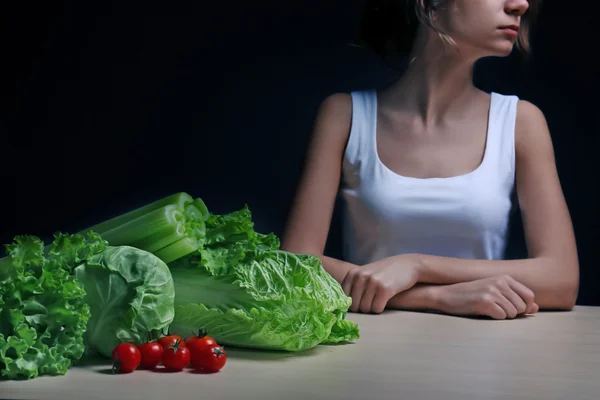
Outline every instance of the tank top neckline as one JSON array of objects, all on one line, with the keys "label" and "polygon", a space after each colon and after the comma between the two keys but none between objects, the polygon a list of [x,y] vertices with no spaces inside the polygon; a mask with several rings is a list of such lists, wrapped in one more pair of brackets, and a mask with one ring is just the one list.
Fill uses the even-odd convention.
[{"label": "tank top neckline", "polygon": [[378,99],[377,90],[374,89],[370,91],[373,104],[372,109],[372,131],[370,132],[371,140],[370,140],[376,164],[387,174],[397,180],[415,183],[435,183],[433,182],[448,183],[458,181],[475,177],[479,173],[484,170],[490,155],[492,145],[494,126],[494,108],[496,97],[495,91],[490,93],[489,107],[487,119],[486,136],[484,150],[482,159],[476,168],[468,172],[462,174],[445,177],[434,177],[422,178],[403,175],[393,171],[383,163],[379,156],[377,135],[378,121]]}]

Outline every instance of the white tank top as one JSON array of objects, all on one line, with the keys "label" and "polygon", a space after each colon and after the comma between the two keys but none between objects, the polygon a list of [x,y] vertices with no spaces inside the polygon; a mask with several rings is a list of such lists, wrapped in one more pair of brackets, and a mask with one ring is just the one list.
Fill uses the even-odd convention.
[{"label": "white tank top", "polygon": [[359,266],[397,254],[416,253],[461,258],[494,260],[503,258],[507,239],[510,213],[513,209],[512,197],[515,179],[515,160],[514,137],[518,97],[503,95],[492,92],[484,157],[478,168],[466,174],[445,178],[416,178],[399,175],[386,167],[379,158],[376,145],[377,97],[376,89],[351,92],[353,108],[350,133],[343,161],[341,194],[344,207],[343,220],[344,259]]}]

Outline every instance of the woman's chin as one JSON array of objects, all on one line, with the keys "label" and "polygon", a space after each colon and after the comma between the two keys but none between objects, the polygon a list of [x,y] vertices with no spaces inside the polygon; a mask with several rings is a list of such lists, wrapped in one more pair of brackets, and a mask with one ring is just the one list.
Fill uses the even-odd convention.
[{"label": "woman's chin", "polygon": [[507,43],[496,44],[493,48],[489,49],[491,54],[489,56],[504,57],[509,56],[512,52],[514,48],[514,44],[510,42],[505,42]]}]

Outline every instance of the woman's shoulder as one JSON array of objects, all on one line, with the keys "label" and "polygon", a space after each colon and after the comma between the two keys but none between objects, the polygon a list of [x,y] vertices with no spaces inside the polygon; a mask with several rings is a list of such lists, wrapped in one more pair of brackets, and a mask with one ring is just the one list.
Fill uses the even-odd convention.
[{"label": "woman's shoulder", "polygon": [[545,116],[541,109],[537,105],[530,101],[522,98],[516,93],[507,92],[489,91],[489,95],[506,102],[511,102],[512,104],[515,121],[515,132],[517,144],[522,141],[533,141],[541,139],[549,134]]},{"label": "woman's shoulder", "polygon": [[378,89],[374,87],[366,87],[364,88],[358,88],[352,89],[348,91],[343,91],[333,92],[326,95],[321,101],[321,107],[328,107],[326,108],[334,107],[334,108],[351,106],[354,98],[361,96],[367,96],[375,94],[378,92]]},{"label": "woman's shoulder", "polygon": [[348,139],[351,126],[352,116],[352,93],[336,92],[327,95],[322,99],[318,108],[313,129],[313,140],[316,145],[326,143],[326,147],[341,150]]},{"label": "woman's shoulder", "polygon": [[[343,124],[350,124],[352,113],[352,97],[351,93],[340,92],[336,92],[327,95],[324,99],[322,99],[318,109],[316,118],[318,124],[327,126],[329,128]],[[332,129],[326,129],[329,131]]]},{"label": "woman's shoulder", "polygon": [[329,113],[333,112],[337,113],[351,106],[352,100],[352,92],[334,92],[325,96],[321,101],[320,108],[320,112],[324,111]]},{"label": "woman's shoulder", "polygon": [[497,91],[480,91],[489,97],[492,97],[506,101],[511,101],[516,103],[514,104],[516,104],[521,101],[521,100],[518,94],[513,92]]},{"label": "woman's shoulder", "polygon": [[516,108],[516,122],[515,124],[517,148],[528,147],[534,148],[544,144],[551,145],[549,128],[543,111],[535,104],[527,100],[519,99]]}]

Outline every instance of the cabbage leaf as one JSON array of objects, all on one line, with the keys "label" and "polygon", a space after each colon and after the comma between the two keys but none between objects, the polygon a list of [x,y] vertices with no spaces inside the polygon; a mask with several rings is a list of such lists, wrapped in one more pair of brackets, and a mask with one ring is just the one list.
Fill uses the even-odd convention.
[{"label": "cabbage leaf", "polygon": [[355,322],[344,319],[352,300],[343,293],[342,287],[325,271],[319,258],[311,255],[290,253],[279,249],[279,240],[273,234],[265,235],[254,232],[249,209],[245,208],[232,214],[210,217],[206,224],[206,244],[196,252],[169,264],[175,287],[175,316],[170,330],[185,337],[195,330],[203,328],[221,344],[274,350],[301,351],[326,343],[337,343],[359,339],[359,329]]},{"label": "cabbage leaf", "polygon": [[91,316],[85,335],[85,340],[91,351],[97,351],[105,357],[110,357],[112,351],[117,344],[124,342],[139,344],[143,341],[147,332],[160,331],[167,327],[172,322],[174,315],[174,287],[172,277],[168,267],[161,259],[150,253],[130,246],[109,246],[109,248],[91,258],[75,269],[76,278],[84,285],[86,293],[85,300],[91,308]]}]

